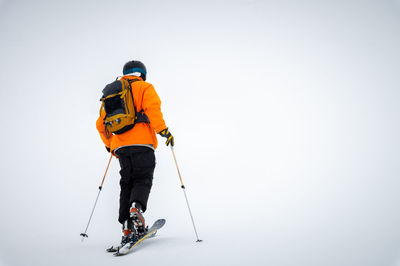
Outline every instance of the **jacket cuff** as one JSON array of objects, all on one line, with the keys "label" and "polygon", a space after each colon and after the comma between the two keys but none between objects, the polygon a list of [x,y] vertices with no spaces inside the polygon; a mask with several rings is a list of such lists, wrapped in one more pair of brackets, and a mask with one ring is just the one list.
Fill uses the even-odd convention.
[{"label": "jacket cuff", "polygon": [[157,127],[156,126],[155,130],[157,133],[158,134],[165,129],[169,128],[164,125],[162,125]]}]

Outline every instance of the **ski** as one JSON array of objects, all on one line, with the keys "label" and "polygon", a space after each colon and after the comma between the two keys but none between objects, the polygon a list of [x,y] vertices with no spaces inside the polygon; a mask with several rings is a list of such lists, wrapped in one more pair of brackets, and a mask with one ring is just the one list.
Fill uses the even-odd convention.
[{"label": "ski", "polygon": [[[106,252],[113,253],[117,252],[118,250],[122,248],[122,246],[120,245],[116,246],[112,246],[106,249]],[[148,238],[150,238],[155,237],[155,236],[157,232],[154,232],[153,234],[147,237]]]},{"label": "ski", "polygon": [[163,227],[166,221],[165,219],[157,219],[159,220],[155,221],[153,225],[148,229],[147,234],[135,242],[131,242],[126,244],[122,247],[119,246],[115,247],[111,247],[106,250],[108,252],[116,252],[112,255],[116,256],[120,256],[125,255],[146,239],[148,239],[154,237],[159,229]]}]

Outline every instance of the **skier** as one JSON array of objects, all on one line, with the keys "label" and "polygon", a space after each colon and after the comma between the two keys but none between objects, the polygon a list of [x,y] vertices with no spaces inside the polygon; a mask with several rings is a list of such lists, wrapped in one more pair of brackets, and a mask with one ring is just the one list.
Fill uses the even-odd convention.
[{"label": "skier", "polygon": [[121,169],[119,214],[118,221],[122,224],[123,232],[120,248],[129,243],[133,243],[146,234],[147,230],[145,220],[143,214],[147,208],[147,204],[152,184],[155,165],[155,157],[154,152],[157,147],[157,141],[156,132],[167,139],[166,145],[174,146],[174,138],[165,124],[160,106],[161,102],[152,84],[145,82],[147,73],[146,67],[142,62],[133,60],[126,63],[123,68],[123,76],[119,79],[129,81],[131,91],[134,102],[135,111],[140,110],[137,114],[138,118],[129,130],[119,134],[108,132],[105,124],[106,114],[104,108],[96,122],[96,126],[101,138],[105,145],[107,151],[110,152],[119,159]]}]

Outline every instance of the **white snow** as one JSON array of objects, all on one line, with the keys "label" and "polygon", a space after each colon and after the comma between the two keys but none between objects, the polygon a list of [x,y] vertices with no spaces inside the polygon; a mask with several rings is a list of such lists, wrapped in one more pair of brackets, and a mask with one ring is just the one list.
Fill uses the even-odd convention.
[{"label": "white snow", "polygon": [[[2,155],[0,159],[0,265],[58,265],[214,265],[395,266],[400,260],[399,166],[400,58],[400,8],[397,1],[162,1],[1,1],[0,6],[0,45],[1,123]],[[84,230],[109,158],[95,128],[101,90],[121,73],[123,64],[130,59],[140,59],[148,66],[148,81],[153,83],[162,100],[165,119],[176,139],[176,154],[200,237],[205,241],[197,244],[171,153],[161,139],[156,153],[157,166],[146,218],[149,223],[163,217],[168,221],[156,238],[148,240],[131,255],[115,258],[105,252],[106,248],[119,242],[121,234],[118,222],[119,164],[113,159],[88,232],[89,238],[82,243],[79,235]]]}]

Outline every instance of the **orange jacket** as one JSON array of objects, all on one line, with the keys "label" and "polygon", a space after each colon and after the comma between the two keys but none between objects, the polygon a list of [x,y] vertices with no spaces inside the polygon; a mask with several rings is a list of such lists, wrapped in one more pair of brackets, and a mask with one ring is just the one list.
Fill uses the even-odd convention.
[{"label": "orange jacket", "polygon": [[121,134],[112,134],[107,139],[105,131],[105,125],[102,123],[105,116],[105,111],[103,110],[99,118],[97,119],[96,126],[101,138],[105,145],[105,146],[110,148],[112,152],[119,147],[140,144],[152,144],[156,150],[157,146],[157,141],[156,134],[167,128],[161,112],[161,101],[154,88],[151,84],[144,81],[139,77],[131,76],[124,76],[120,79],[135,79],[140,80],[132,83],[132,89],[134,100],[137,112],[143,110],[149,119],[151,123],[138,123],[131,129]]}]

